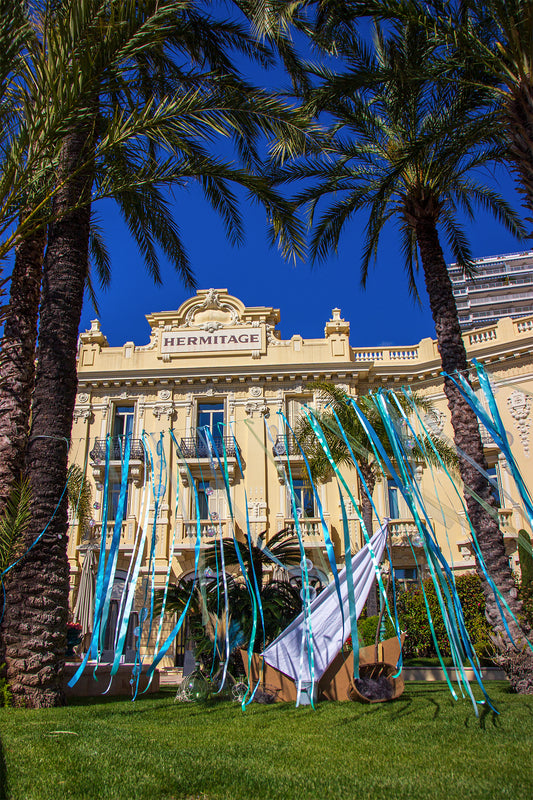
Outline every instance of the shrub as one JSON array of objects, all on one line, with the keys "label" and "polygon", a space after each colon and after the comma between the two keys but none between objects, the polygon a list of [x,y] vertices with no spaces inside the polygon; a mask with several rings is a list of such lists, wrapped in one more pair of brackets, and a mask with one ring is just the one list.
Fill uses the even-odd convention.
[{"label": "shrub", "polygon": [[[374,645],[379,616],[371,616],[364,618],[359,618],[358,625],[359,643],[361,647],[366,646]],[[396,635],[393,625],[387,616],[384,616],[383,620],[385,624],[385,634],[384,638],[390,638]]]},{"label": "shrub", "polygon": [[[433,657],[437,655],[432,636],[422,590],[422,588],[401,592],[398,596],[398,615],[401,629],[407,634],[403,652],[406,658],[419,657]],[[477,655],[484,658],[491,653],[492,648],[490,636],[490,628],[485,618],[485,602],[481,582],[477,575],[471,574],[456,577],[456,586],[463,612],[465,626]],[[441,656],[451,656],[451,649],[432,580],[426,580],[424,587]]]},{"label": "shrub", "polygon": [[12,697],[6,677],[1,674],[5,668],[5,663],[0,666],[0,707],[7,707],[11,705],[12,701]]},{"label": "shrub", "polygon": [[[531,545],[531,539],[526,530],[519,530],[518,550],[520,559],[521,577],[519,587],[519,596],[523,604],[525,615],[529,625],[533,627],[533,557],[529,548]],[[529,546],[528,548],[522,544],[520,537],[522,537]]]}]

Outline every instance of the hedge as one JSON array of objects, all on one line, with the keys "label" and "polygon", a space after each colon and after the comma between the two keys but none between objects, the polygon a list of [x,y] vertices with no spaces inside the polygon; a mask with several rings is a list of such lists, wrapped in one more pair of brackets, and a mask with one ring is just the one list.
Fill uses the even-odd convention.
[{"label": "hedge", "polygon": [[[406,633],[404,648],[404,658],[433,657],[437,655],[430,628],[422,588],[418,588],[399,592],[397,600],[397,609],[401,630]],[[475,573],[456,577],[456,587],[463,611],[465,626],[478,657],[490,657],[493,648],[490,637],[490,628],[485,617],[485,602],[480,579]],[[451,655],[450,645],[432,580],[425,580],[424,587],[441,656],[447,657]]]}]

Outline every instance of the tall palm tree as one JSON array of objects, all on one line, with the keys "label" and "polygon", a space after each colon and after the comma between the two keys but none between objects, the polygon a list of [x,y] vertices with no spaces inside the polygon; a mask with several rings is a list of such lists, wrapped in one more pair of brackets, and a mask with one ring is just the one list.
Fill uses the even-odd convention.
[{"label": "tall palm tree", "polygon": [[[306,180],[308,184],[295,200],[299,205],[309,204],[312,229],[311,252],[314,259],[323,259],[336,249],[342,232],[358,211],[368,211],[361,275],[364,285],[385,224],[394,218],[399,225],[410,290],[416,295],[416,270],[421,264],[434,322],[443,369],[447,376],[459,370],[467,375],[468,363],[439,234],[441,228],[458,263],[471,268],[471,258],[466,238],[455,217],[459,207],[472,217],[474,203],[487,209],[516,236],[524,233],[515,211],[495,192],[475,179],[481,169],[506,155],[496,132],[497,114],[482,113],[485,98],[481,91],[458,85],[436,85],[426,78],[437,52],[428,34],[416,24],[400,25],[387,37],[377,26],[373,48],[363,45],[353,32],[345,33],[336,40],[337,54],[348,66],[336,73],[325,68],[313,70],[320,84],[309,100],[317,113],[325,112],[335,121],[330,145],[323,156],[306,159],[280,172],[280,180]],[[489,573],[517,617],[520,610],[489,484],[483,474],[486,464],[477,420],[448,376],[444,380],[468,511]],[[490,622],[508,642],[493,591],[485,585]],[[333,198],[319,216],[317,207],[328,195]],[[518,639],[523,634],[514,627]]]},{"label": "tall palm tree", "polygon": [[371,16],[377,19],[415,21],[426,29],[440,44],[453,51],[453,57],[433,65],[432,74],[440,80],[462,81],[467,85],[483,87],[500,114],[502,143],[507,147],[506,159],[516,176],[518,187],[524,198],[524,205],[532,222],[533,212],[533,7],[529,0],[429,0],[342,0],[341,6],[352,21],[362,16]]},{"label": "tall palm tree", "polygon": [[[158,197],[153,186],[180,186],[191,180],[198,182],[211,205],[221,214],[231,237],[238,241],[243,228],[231,184],[239,185],[264,204],[270,217],[272,241],[287,233],[286,246],[298,248],[299,226],[292,222],[289,204],[276,194],[265,179],[254,174],[260,162],[257,141],[264,135],[278,137],[276,148],[281,155],[292,140],[306,138],[301,122],[289,106],[243,82],[233,65],[234,54],[266,58],[267,52],[239,25],[210,17],[208,5],[168,0],[112,3],[102,0],[72,0],[57,7],[57,13],[49,15],[41,56],[50,68],[40,89],[42,101],[52,87],[54,99],[74,85],[78,90],[57,151],[52,207],[53,220],[49,226],[41,295],[38,352],[27,463],[32,490],[32,520],[26,536],[30,544],[47,525],[46,533],[13,575],[4,622],[7,667],[15,703],[50,706],[62,702],[60,676],[67,612],[68,580],[65,489],[69,441],[75,397],[77,337],[87,273],[92,193],[116,195],[154,275],[158,275],[154,240],[160,242],[186,282],[192,284],[192,274],[177,226],[171,221],[162,194]],[[216,137],[234,140],[237,165],[223,161],[210,153]],[[145,207],[157,198],[144,225],[133,203],[143,185]],[[105,158],[106,173],[102,176],[100,167]]]}]

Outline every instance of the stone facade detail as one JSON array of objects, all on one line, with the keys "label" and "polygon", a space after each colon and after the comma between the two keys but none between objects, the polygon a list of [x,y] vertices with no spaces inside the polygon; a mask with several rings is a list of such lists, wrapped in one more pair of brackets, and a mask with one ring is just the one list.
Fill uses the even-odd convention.
[{"label": "stone facade detail", "polygon": [[260,414],[261,416],[268,417],[270,412],[268,405],[262,401],[251,401],[251,400],[245,403],[245,413],[249,416],[254,416],[254,414]]},{"label": "stone facade detail", "polygon": [[[315,382],[331,382],[355,396],[357,392],[413,385],[432,405],[433,411],[422,416],[430,433],[441,435],[450,428],[436,342],[430,338],[404,346],[351,347],[348,321],[334,308],[324,337],[311,339],[296,335],[282,339],[278,329],[279,310],[264,306],[247,307],[224,289],[202,290],[175,309],[147,315],[152,332],[148,346],[133,346],[132,358],[125,358],[125,345],[111,348],[97,324],[80,336],[79,391],[76,401],[73,458],[82,468],[86,451],[96,454],[87,474],[94,493],[94,524],[101,527],[105,465],[102,450],[107,435],[120,431],[116,405],[132,406],[134,413],[122,412],[133,432],[135,457],[129,467],[127,526],[134,527],[143,521],[147,502],[153,503],[149,457],[145,457],[140,440],[143,430],[163,447],[157,455],[166,461],[167,478],[158,526],[156,578],[160,587],[167,569],[170,543],[174,538],[173,580],[194,569],[194,549],[197,533],[194,487],[202,496],[200,527],[203,547],[213,543],[213,528],[225,537],[245,536],[247,510],[254,539],[264,532],[265,543],[280,530],[294,530],[293,509],[286,500],[289,469],[302,507],[304,546],[315,564],[325,556],[316,500],[309,494],[305,463],[290,434],[285,440],[286,424],[280,412],[290,417],[291,426],[303,405],[314,399],[314,408],[324,409],[322,393],[310,385]],[[469,358],[477,357],[487,365],[499,393],[496,399],[515,442],[514,452],[526,480],[530,479],[531,394],[533,387],[533,316],[531,326],[505,319],[491,327],[491,338],[464,339]],[[446,527],[436,506],[427,509],[437,538],[446,553],[452,550],[453,568],[460,572],[475,568],[468,540],[469,527],[460,521],[461,508],[454,508],[454,494],[443,489]],[[219,329],[239,325],[236,335],[253,336],[250,349],[220,351],[195,349],[165,353],[165,337],[196,336],[220,336]],[[419,547],[416,526],[401,495],[391,534],[394,566],[413,569],[412,544],[424,569],[424,554]],[[330,479],[318,488],[324,516],[332,535],[337,563],[343,562],[343,525],[336,482]],[[510,555],[515,559],[517,526],[526,524],[516,508],[517,494],[500,458],[498,477],[506,499],[505,542]],[[341,470],[356,502],[345,496],[354,553],[363,543],[358,517],[360,501],[356,471],[345,465]],[[379,477],[372,497],[381,520],[389,516],[392,493],[387,474]],[[80,536],[73,525],[68,545],[75,590],[80,568]],[[413,465],[423,498],[434,493],[434,470],[420,469],[418,462]],[[109,477],[114,497],[121,477],[120,440],[115,441]],[[202,445],[198,412],[202,403],[202,420],[218,438],[217,453]],[[236,524],[233,529],[221,466],[229,471],[229,494]],[[118,568],[127,570],[125,540]],[[491,465],[496,460],[494,444],[488,452]],[[179,450],[168,433],[171,427]]]},{"label": "stone facade detail", "polygon": [[507,403],[509,412],[515,421],[515,425],[519,435],[520,440],[524,449],[525,454],[529,457],[530,427],[530,408],[531,406],[529,397],[523,392],[515,389],[508,398]]}]

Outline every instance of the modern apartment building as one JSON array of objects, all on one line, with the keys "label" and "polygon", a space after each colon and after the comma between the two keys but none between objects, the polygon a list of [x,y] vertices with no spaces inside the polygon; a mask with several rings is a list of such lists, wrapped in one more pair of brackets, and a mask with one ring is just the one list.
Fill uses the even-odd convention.
[{"label": "modern apartment building", "polygon": [[[452,437],[436,341],[427,338],[412,346],[360,348],[350,344],[350,323],[334,308],[322,338],[306,339],[297,334],[284,341],[278,332],[279,310],[269,307],[247,307],[224,289],[200,290],[177,310],[149,314],[150,342],[110,347],[97,320],[80,337],[77,399],[70,460],[86,469],[93,495],[92,545],[97,547],[105,508],[108,530],[113,530],[121,487],[121,463],[126,436],[132,438],[116,575],[111,601],[118,606],[138,533],[143,526],[156,531],[154,572],[157,584],[164,585],[170,564],[172,582],[193,572],[199,518],[202,548],[211,545],[218,534],[244,536],[248,520],[253,538],[264,532],[266,542],[281,529],[294,530],[296,513],[316,580],[330,580],[319,509],[309,488],[304,460],[290,435],[285,436],[283,415],[292,426],[305,403],[321,408],[322,396],[311,384],[318,380],[333,382],[355,397],[378,387],[410,386],[430,399],[435,409],[425,417],[429,430]],[[533,391],[533,318],[507,319],[463,335],[469,357],[477,357],[489,370],[504,423],[514,443],[517,460],[525,477],[531,477],[531,395]],[[456,572],[474,569],[471,541],[459,498],[444,476],[418,463],[415,471],[444,554]],[[379,516],[391,518],[392,554],[399,579],[412,580],[425,562],[415,524],[396,486],[384,475],[376,484],[373,497]],[[500,522],[511,561],[517,563],[516,536],[521,527],[529,530],[504,459],[487,438],[487,460],[499,492]],[[333,480],[318,486],[321,505],[339,564],[343,556],[343,523],[337,483]],[[87,544],[87,531],[79,531],[74,519],[68,540],[74,602]],[[149,487],[151,467],[141,440],[145,435],[165,470],[163,496],[156,513]],[[357,507],[345,504],[352,546],[357,550],[363,542]],[[359,497],[356,471],[346,470],[346,479],[355,500]],[[289,463],[296,501],[292,501],[283,478]],[[140,584],[149,578],[147,557],[140,566]],[[114,636],[111,624],[105,656],[111,658]],[[224,453],[228,482],[222,481],[220,460]],[[173,667],[172,656],[162,666]],[[110,457],[106,475],[106,449]]]},{"label": "modern apartment building", "polygon": [[460,324],[463,329],[485,326],[503,317],[516,318],[533,314],[533,251],[522,252],[476,259],[474,263],[478,272],[475,278],[466,278],[463,269],[454,264],[449,265],[449,272],[458,311]]}]

